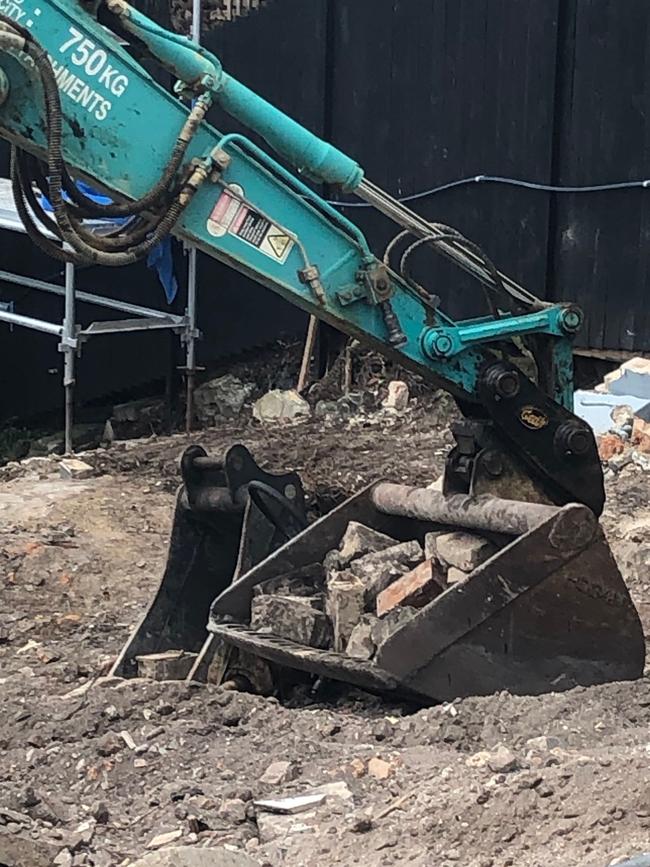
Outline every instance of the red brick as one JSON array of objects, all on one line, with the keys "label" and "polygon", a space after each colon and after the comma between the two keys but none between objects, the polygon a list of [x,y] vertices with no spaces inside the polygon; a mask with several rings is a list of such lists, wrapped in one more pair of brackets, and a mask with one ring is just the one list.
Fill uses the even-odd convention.
[{"label": "red brick", "polygon": [[439,567],[431,560],[427,560],[396,580],[377,596],[377,615],[381,616],[399,606],[405,606],[422,607],[442,592],[445,579],[439,573]]},{"label": "red brick", "polygon": [[624,443],[621,438],[614,434],[604,434],[598,438],[598,450],[601,461],[608,461],[615,455],[622,453],[624,449]]},{"label": "red brick", "polygon": [[638,451],[648,454],[650,451],[650,423],[645,421],[639,417],[635,417],[633,424],[632,441]]}]

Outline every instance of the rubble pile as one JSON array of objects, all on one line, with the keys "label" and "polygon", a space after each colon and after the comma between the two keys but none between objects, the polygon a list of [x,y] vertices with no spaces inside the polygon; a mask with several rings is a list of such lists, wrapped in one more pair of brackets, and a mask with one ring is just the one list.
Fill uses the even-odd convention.
[{"label": "rubble pile", "polygon": [[380,646],[413,614],[433,601],[449,587],[469,578],[474,570],[496,552],[496,546],[486,538],[471,533],[441,530],[427,533],[422,543],[418,540],[401,541],[351,520],[337,548],[327,554],[323,563],[315,563],[258,585],[251,606],[251,628],[300,644],[323,650],[332,650],[360,660],[371,660]]},{"label": "rubble pile", "polygon": [[650,470],[650,359],[637,357],[629,360],[605,376],[603,381],[590,391],[577,391],[575,397],[576,411],[593,429],[597,436],[599,455],[606,469],[606,477],[612,477],[626,466],[633,463],[645,470]]}]

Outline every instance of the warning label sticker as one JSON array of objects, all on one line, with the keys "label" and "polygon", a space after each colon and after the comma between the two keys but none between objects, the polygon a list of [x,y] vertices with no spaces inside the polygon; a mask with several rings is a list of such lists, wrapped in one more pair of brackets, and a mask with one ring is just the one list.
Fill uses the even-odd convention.
[{"label": "warning label sticker", "polygon": [[207,230],[213,236],[220,237],[228,233],[251,245],[280,264],[284,264],[296,242],[281,228],[273,223],[249,205],[241,201],[243,190],[234,184],[228,189],[224,190],[215,205],[207,222]]}]

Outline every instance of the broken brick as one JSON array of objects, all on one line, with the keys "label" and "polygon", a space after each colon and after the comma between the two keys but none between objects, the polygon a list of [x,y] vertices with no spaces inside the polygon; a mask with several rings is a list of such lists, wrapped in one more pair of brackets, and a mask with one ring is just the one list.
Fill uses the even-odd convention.
[{"label": "broken brick", "polygon": [[404,605],[419,608],[426,605],[442,592],[444,579],[439,573],[437,565],[430,560],[426,560],[409,572],[397,579],[377,596],[377,613],[380,617],[396,607]]},{"label": "broken brick", "polygon": [[620,437],[614,434],[605,434],[598,437],[598,451],[601,461],[608,461],[615,455],[622,453],[624,449],[624,442]]},{"label": "broken brick", "polygon": [[407,572],[424,559],[422,547],[417,541],[407,541],[374,553],[369,554],[351,563],[349,569],[365,583],[365,603],[368,608],[374,606],[377,596],[397,578]]}]

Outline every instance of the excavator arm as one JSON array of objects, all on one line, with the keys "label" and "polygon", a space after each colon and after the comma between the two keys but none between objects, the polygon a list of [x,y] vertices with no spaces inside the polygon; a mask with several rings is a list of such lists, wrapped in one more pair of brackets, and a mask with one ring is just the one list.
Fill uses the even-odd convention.
[{"label": "excavator arm", "polygon": [[[571,412],[573,384],[571,342],[583,319],[575,305],[544,303],[499,272],[481,250],[450,227],[428,222],[367,181],[358,163],[298,124],[226,73],[216,57],[181,36],[169,33],[121,0],[0,0],[0,135],[11,142],[13,193],[29,234],[42,249],[62,259],[105,265],[125,265],[142,257],[168,232],[254,279],[296,305],[395,360],[453,394],[468,419],[455,430],[457,445],[450,457],[445,482],[448,493],[479,493],[488,489],[558,503],[580,501],[600,515],[604,499],[602,475],[593,433]],[[489,316],[456,323],[441,310],[438,297],[410,276],[409,259],[422,246],[429,245],[477,279],[487,296]],[[397,236],[381,258],[373,253],[361,231],[301,178],[358,196],[396,222]],[[216,105],[267,142],[277,159],[242,134],[221,132],[204,120],[208,109]],[[534,347],[539,384],[528,378],[508,357],[507,346],[520,337]],[[150,56],[178,80],[173,95],[156,83],[138,60]],[[108,193],[116,204],[102,207],[83,199],[75,180],[84,180]],[[109,237],[95,235],[83,220],[99,216],[127,218]],[[38,189],[53,205],[51,218],[41,210]]]}]

